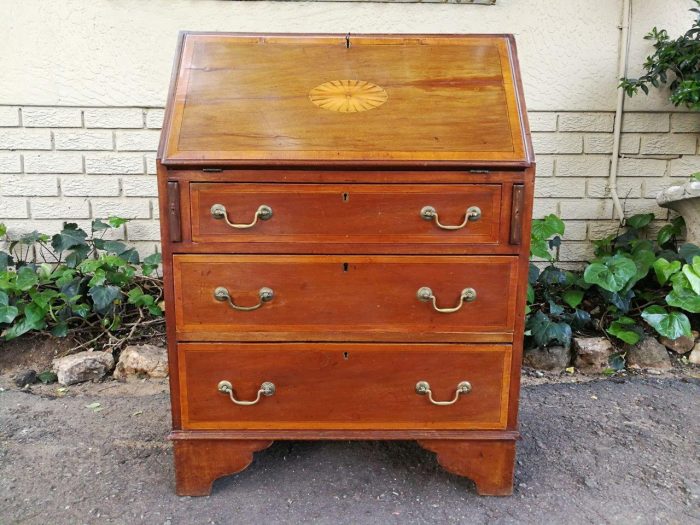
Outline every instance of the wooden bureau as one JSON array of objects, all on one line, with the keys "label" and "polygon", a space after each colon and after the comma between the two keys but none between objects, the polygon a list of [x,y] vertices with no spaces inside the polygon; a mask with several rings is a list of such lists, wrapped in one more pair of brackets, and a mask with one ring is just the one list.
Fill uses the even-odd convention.
[{"label": "wooden bureau", "polygon": [[207,495],[215,478],[244,470],[254,453],[281,439],[363,439],[414,440],[435,453],[444,469],[474,479],[479,494],[506,495],[512,492],[533,186],[535,167],[512,35],[316,35],[182,33],[175,64],[157,163],[159,185],[177,494]]}]

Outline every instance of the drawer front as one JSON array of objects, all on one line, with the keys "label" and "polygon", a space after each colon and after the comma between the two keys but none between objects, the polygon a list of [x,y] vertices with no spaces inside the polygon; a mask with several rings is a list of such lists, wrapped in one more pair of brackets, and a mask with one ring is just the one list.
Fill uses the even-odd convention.
[{"label": "drawer front", "polygon": [[[506,424],[511,353],[509,345],[468,345],[274,344],[227,344],[192,343],[178,345],[182,418],[184,429],[284,429],[305,428],[328,429],[504,429]],[[265,381],[274,384],[274,394],[260,396],[257,404],[244,406],[234,404],[230,396],[239,401],[254,401],[261,386]],[[417,393],[416,386],[420,381],[429,383],[430,395]],[[231,393],[217,390],[221,381],[229,381]],[[457,384],[469,382],[463,393],[457,394]],[[438,402],[457,401],[448,405],[435,405],[430,400]]]},{"label": "drawer front", "polygon": [[[192,241],[199,243],[288,243],[363,244],[390,245],[405,243],[436,245],[499,244],[501,221],[501,184],[412,185],[346,184],[272,184],[190,183]],[[435,213],[423,211],[427,207],[432,207]],[[268,207],[258,213],[262,206]]]},{"label": "drawer front", "polygon": [[[176,329],[179,340],[260,341],[381,341],[512,342],[517,280],[517,257],[501,257],[335,256],[292,256],[174,255]],[[437,312],[435,308],[457,310],[451,313]],[[434,299],[430,299],[424,288],[430,288]],[[242,312],[238,307],[257,309]]]}]

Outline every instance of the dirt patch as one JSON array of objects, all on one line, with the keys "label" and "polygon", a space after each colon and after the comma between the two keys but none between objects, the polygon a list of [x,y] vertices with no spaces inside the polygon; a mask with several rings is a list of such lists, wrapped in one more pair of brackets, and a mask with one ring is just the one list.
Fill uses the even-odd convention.
[{"label": "dirt patch", "polygon": [[[253,464],[242,473],[217,480],[210,498],[175,497],[171,445],[165,440],[170,424],[168,394],[164,391],[142,396],[114,395],[120,385],[111,387],[111,382],[70,387],[60,396],[38,395],[13,388],[0,392],[0,524],[142,523],[175,524],[277,523],[353,524],[515,523],[538,524],[698,523],[700,519],[700,466],[698,453],[700,380],[674,378],[634,377],[595,380],[584,383],[546,383],[523,388],[520,425],[523,438],[518,447],[514,496],[506,498],[477,497],[471,481],[451,475],[438,467],[435,457],[412,442],[276,442],[270,449],[256,454]],[[100,412],[88,407],[100,402]]]},{"label": "dirt patch", "polygon": [[39,373],[43,371],[51,369],[52,360],[67,353],[76,345],[75,341],[69,338],[56,338],[43,335],[27,335],[7,342],[0,341],[0,376],[10,376],[21,370],[33,369]]}]

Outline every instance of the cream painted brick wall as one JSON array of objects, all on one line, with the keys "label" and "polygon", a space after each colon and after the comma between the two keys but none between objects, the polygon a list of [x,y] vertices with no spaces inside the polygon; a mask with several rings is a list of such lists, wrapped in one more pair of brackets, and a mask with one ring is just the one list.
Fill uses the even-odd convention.
[{"label": "cream painted brick wall", "polygon": [[15,107],[10,107],[4,106],[0,108],[0,127],[4,127],[8,126],[10,127],[19,126],[20,123],[19,108]]},{"label": "cream painted brick wall", "polygon": [[22,110],[22,122],[25,127],[32,127],[47,128],[58,127],[63,128],[82,127],[82,116],[79,108],[28,107]]},{"label": "cream painted brick wall", "polygon": [[[150,107],[101,108],[0,106],[0,221],[7,224],[11,233],[38,230],[54,234],[66,220],[88,227],[91,219],[116,215],[134,219],[113,238],[126,238],[145,254],[152,252],[159,240],[155,153],[163,118],[163,109]],[[590,241],[617,231],[608,185],[613,138],[614,114],[609,112],[553,112],[539,111],[529,115],[537,161],[535,218],[555,212],[567,222],[567,231],[559,256],[566,265],[592,255]],[[700,114],[629,113],[624,116],[618,191],[627,214],[653,212],[658,220],[651,229],[657,230],[669,214],[655,204],[654,196],[664,187],[684,181],[691,173],[700,171],[700,155],[697,149],[697,133],[700,128]]]},{"label": "cream painted brick wall", "polygon": [[85,128],[143,128],[144,122],[144,110],[137,108],[91,108],[84,111]]}]

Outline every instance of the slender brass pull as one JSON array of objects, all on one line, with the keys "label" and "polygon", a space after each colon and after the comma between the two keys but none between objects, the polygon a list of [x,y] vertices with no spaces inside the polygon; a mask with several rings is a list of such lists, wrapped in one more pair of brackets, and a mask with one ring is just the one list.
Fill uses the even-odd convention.
[{"label": "slender brass pull", "polygon": [[422,287],[416,292],[417,299],[423,302],[427,302],[432,301],[432,306],[437,312],[444,313],[454,313],[461,309],[461,308],[465,302],[471,302],[477,299],[477,292],[472,288],[466,288],[461,291],[459,302],[457,306],[450,308],[442,308],[438,307],[436,298],[430,287]]},{"label": "slender brass pull", "polygon": [[458,225],[444,225],[440,223],[437,210],[432,206],[426,206],[421,209],[420,214],[422,218],[428,221],[434,220],[435,223],[439,228],[447,230],[456,230],[464,228],[469,221],[478,221],[481,217],[481,212],[480,208],[475,206],[469,207],[466,211],[464,219],[462,223]]},{"label": "slender brass pull", "polygon": [[442,406],[446,406],[454,404],[458,401],[460,395],[467,394],[472,390],[472,386],[470,382],[466,381],[461,381],[457,386],[454,398],[449,401],[435,401],[433,398],[429,383],[426,381],[420,381],[415,385],[415,390],[418,395],[427,395],[430,402],[435,405]]},{"label": "slender brass pull", "polygon": [[218,301],[227,301],[231,308],[238,311],[251,311],[256,310],[263,306],[264,303],[271,301],[274,297],[274,291],[270,288],[266,287],[262,287],[259,291],[258,295],[260,300],[259,303],[253,306],[240,306],[235,304],[227,288],[223,287],[217,287],[214,291],[214,298]]},{"label": "slender brass pull", "polygon": [[245,229],[253,227],[257,223],[258,219],[263,220],[267,220],[271,218],[273,214],[272,208],[266,205],[259,206],[255,213],[253,221],[247,224],[238,224],[231,222],[228,218],[228,214],[225,206],[221,204],[214,204],[210,210],[212,217],[219,220],[223,219],[229,227],[240,229]]},{"label": "slender brass pull", "polygon": [[255,405],[259,402],[262,396],[271,396],[275,394],[276,388],[272,382],[263,382],[258,390],[256,398],[252,401],[246,401],[238,400],[234,397],[233,386],[229,381],[223,380],[218,383],[217,389],[219,392],[228,394],[232,402],[238,405],[245,406]]}]

